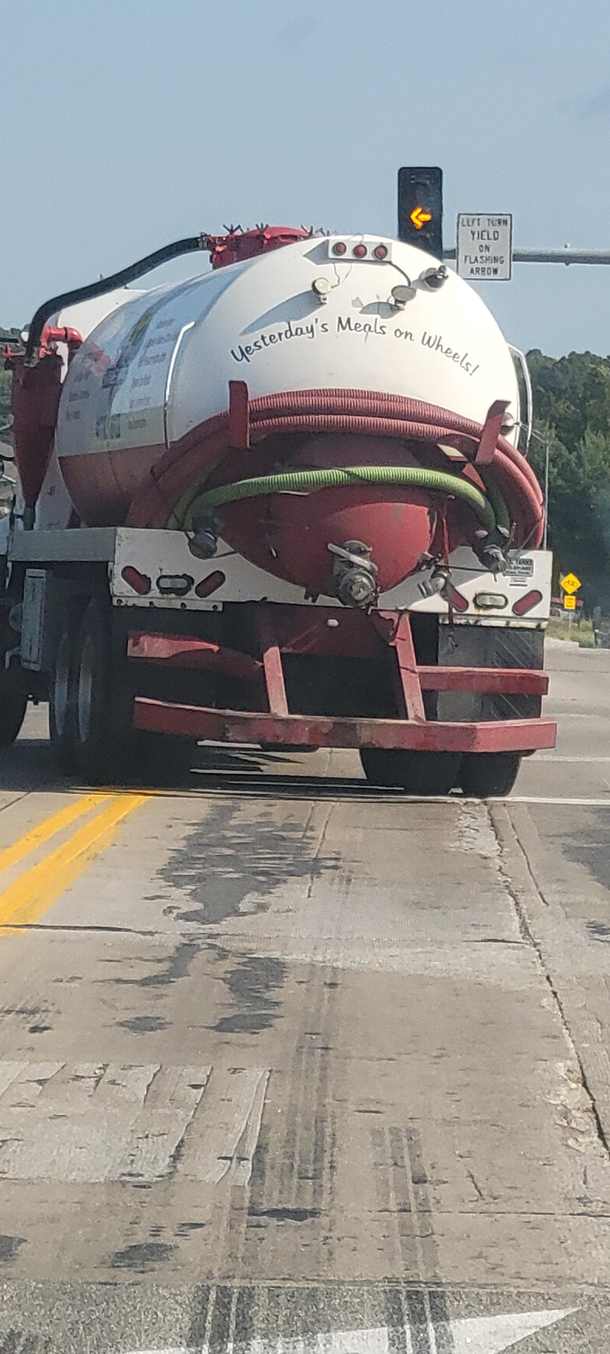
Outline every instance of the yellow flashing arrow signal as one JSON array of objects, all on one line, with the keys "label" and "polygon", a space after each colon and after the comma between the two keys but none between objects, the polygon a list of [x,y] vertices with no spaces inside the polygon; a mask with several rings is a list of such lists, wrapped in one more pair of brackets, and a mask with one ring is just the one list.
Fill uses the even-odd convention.
[{"label": "yellow flashing arrow signal", "polygon": [[419,207],[415,207],[410,214],[410,220],[417,230],[421,230],[425,224],[432,220],[432,214]]}]

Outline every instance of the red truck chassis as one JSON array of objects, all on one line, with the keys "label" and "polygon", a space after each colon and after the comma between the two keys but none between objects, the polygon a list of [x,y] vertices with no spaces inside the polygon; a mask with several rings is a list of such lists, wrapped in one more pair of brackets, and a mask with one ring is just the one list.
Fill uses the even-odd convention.
[{"label": "red truck chassis", "polygon": [[[409,613],[380,612],[351,616],[346,637],[328,629],[325,614],[308,619],[305,633],[290,635],[285,612],[296,610],[259,604],[258,629],[260,644],[256,655],[193,637],[141,631],[129,631],[126,657],[136,663],[204,669],[250,682],[258,709],[232,710],[135,696],[134,723],[138,729],[196,739],[243,743],[390,749],[463,753],[513,752],[525,755],[556,744],[555,721],[541,718],[491,719],[468,722],[444,721],[426,717],[424,692],[473,692],[490,694],[543,696],[548,690],[548,676],[538,669],[425,665],[417,663]],[[350,637],[360,656],[383,641],[391,667],[396,713],[392,718],[347,717],[291,713],[283,668],[284,653],[323,652],[327,658],[350,653]]]}]

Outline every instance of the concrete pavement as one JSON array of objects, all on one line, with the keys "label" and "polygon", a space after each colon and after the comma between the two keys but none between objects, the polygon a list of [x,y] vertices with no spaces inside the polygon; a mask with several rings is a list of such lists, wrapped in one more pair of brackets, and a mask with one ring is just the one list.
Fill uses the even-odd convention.
[{"label": "concrete pavement", "polygon": [[558,749],[525,764],[511,800],[490,805],[453,798],[424,802],[368,789],[353,754],[291,755],[205,748],[184,785],[170,792],[103,796],[57,778],[45,743],[43,711],[32,711],[25,734],[0,767],[0,1354],[273,1349],[415,1354],[492,1354],[517,1345],[526,1354],[578,1354],[610,1348],[610,1109],[608,972],[610,931],[610,653],[553,645],[550,702],[561,723]]}]

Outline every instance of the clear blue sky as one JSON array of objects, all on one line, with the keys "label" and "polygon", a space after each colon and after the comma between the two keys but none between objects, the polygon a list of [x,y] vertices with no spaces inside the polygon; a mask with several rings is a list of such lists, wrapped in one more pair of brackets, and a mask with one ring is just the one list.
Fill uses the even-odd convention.
[{"label": "clear blue sky", "polygon": [[[226,0],[106,0],[102,5],[86,0],[0,0],[0,104],[2,123],[0,324],[22,324],[45,297],[111,272],[170,240],[205,229],[217,233],[225,223],[313,224],[335,229],[395,233],[396,171],[400,164],[442,164],[445,174],[445,241],[453,244],[456,211],[513,211],[517,245],[610,247],[610,5],[604,0],[419,0]],[[519,265],[512,283],[483,285],[482,293],[511,341],[557,354],[577,348],[610,353],[610,268]],[[193,262],[174,267],[173,277],[195,269]]]}]

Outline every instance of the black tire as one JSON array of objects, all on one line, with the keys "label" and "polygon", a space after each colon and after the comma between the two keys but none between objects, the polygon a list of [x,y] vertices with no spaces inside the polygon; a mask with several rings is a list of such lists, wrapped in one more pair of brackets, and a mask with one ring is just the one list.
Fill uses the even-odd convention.
[{"label": "black tire", "polygon": [[136,747],[136,761],[138,777],[142,777],[150,784],[156,786],[168,786],[180,783],[192,768],[196,753],[197,741],[191,738],[140,731],[137,736]]},{"label": "black tire", "polygon": [[131,704],[127,686],[114,681],[110,607],[97,597],[87,604],[77,638],[74,664],[73,733],[76,768],[85,779],[94,782],[124,782],[129,774],[134,755],[135,739],[131,716]]},{"label": "black tire", "polygon": [[49,699],[49,728],[51,741],[56,760],[61,770],[69,774],[77,769],[75,739],[75,671],[76,645],[80,616],[73,611],[66,611],[62,619],[50,684]]},{"label": "black tire", "polygon": [[13,744],[20,732],[26,712],[28,703],[28,695],[18,688],[10,672],[4,671],[0,677],[0,748],[6,748]]},{"label": "black tire", "polygon": [[406,750],[390,750],[374,748],[363,748],[360,752],[361,763],[367,779],[370,783],[381,786],[400,787],[411,795],[426,796],[448,794],[456,783],[460,773],[461,753],[414,752]]},{"label": "black tire", "polygon": [[463,756],[459,779],[459,785],[466,796],[480,798],[507,796],[514,786],[520,768],[521,754],[509,752],[491,753],[467,754]]}]

